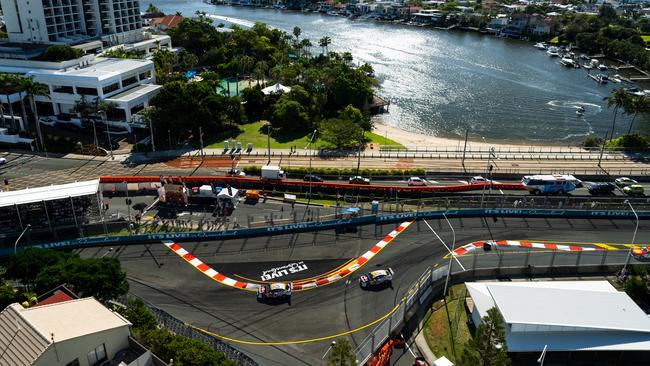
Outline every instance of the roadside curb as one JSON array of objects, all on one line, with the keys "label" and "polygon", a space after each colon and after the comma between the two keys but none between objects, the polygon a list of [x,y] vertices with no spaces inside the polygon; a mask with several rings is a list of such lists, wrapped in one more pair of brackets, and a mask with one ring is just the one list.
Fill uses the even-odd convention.
[{"label": "roadside curb", "polygon": [[424,357],[428,365],[432,365],[437,358],[433,352],[428,345],[425,338],[424,333],[424,323],[420,321],[420,327],[421,331],[417,335],[414,342],[421,356]]}]

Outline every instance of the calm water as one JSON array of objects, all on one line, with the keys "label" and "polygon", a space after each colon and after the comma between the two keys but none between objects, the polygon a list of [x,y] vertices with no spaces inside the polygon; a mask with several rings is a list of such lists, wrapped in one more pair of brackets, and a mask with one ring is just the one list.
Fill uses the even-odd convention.
[{"label": "calm water", "polygon": [[[351,52],[357,61],[371,63],[381,84],[378,94],[391,100],[390,113],[379,117],[384,123],[410,131],[431,135],[461,138],[468,129],[473,140],[500,140],[565,144],[580,142],[589,135],[603,136],[610,127],[613,114],[602,100],[614,86],[600,86],[587,77],[584,69],[568,69],[558,64],[559,60],[533,48],[531,43],[503,39],[472,33],[376,23],[310,13],[283,12],[275,10],[210,5],[197,0],[151,0],[163,12],[172,13],[179,11],[188,17],[199,10],[245,25],[260,21],[290,33],[295,25],[302,29],[302,38],[310,38],[315,45],[322,36],[329,36],[332,40],[331,50]],[[630,118],[622,117],[616,132],[626,132]],[[587,112],[580,118],[575,115],[578,104],[584,104]],[[312,47],[312,52],[320,52],[320,47]]]}]

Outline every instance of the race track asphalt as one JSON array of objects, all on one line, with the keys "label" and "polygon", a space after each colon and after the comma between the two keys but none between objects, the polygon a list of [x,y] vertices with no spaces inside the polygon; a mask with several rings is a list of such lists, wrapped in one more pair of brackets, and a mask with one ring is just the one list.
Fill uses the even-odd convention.
[{"label": "race track asphalt", "polygon": [[[79,250],[82,256],[111,256],[119,259],[127,273],[133,294],[141,297],[186,322],[223,336],[247,342],[280,342],[301,341],[324,337],[324,339],[307,343],[267,345],[230,342],[264,365],[315,365],[324,363],[321,359],[332,339],[326,337],[365,326],[388,312],[403,298],[409,287],[428,267],[445,264],[447,251],[425,224],[415,222],[360,269],[345,279],[316,289],[294,293],[291,302],[272,305],[256,302],[255,293],[224,286],[205,276],[162,244],[127,246],[109,252],[107,247]],[[363,254],[397,225],[365,226],[360,232],[337,235],[332,231],[224,241],[179,243],[188,251],[213,268],[236,279],[247,278],[258,281],[263,271],[290,263],[303,261],[308,269],[276,280],[292,280],[317,276]],[[488,219],[489,231],[481,219],[455,219],[450,222],[456,230],[456,241],[458,246],[479,240],[500,239],[557,242],[630,243],[635,221],[523,219],[500,219],[496,222]],[[505,248],[489,252],[477,251],[460,259],[464,266],[522,266],[526,263],[534,265],[572,265],[590,263],[623,263],[628,252],[623,245],[610,246],[620,250],[567,253],[516,248]],[[393,286],[379,291],[364,291],[357,284],[359,275],[375,269],[388,267],[395,271]],[[445,221],[429,221],[432,227],[445,242],[451,245],[453,234]],[[369,334],[373,325],[348,335],[355,347]],[[649,243],[650,233],[643,231],[643,221],[636,238],[637,243]]]}]

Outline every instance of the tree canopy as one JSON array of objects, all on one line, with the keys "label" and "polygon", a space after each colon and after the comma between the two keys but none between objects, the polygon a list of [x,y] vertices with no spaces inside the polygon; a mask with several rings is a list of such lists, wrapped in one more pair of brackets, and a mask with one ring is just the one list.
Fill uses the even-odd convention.
[{"label": "tree canopy", "polygon": [[510,364],[510,360],[507,353],[507,346],[505,338],[505,332],[503,328],[504,320],[497,308],[494,307],[488,310],[487,315],[482,318],[480,323],[477,328],[474,337],[465,346],[464,351],[460,359],[459,366],[491,365],[492,366],[506,366]]}]

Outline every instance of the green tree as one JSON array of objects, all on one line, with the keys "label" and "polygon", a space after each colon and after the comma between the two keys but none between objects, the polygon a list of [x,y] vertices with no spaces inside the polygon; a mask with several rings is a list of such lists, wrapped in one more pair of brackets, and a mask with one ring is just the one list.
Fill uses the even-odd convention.
[{"label": "green tree", "polygon": [[625,290],[628,295],[632,298],[638,301],[644,300],[647,296],[648,292],[647,286],[643,278],[636,276],[630,276],[625,283]]},{"label": "green tree", "polygon": [[147,8],[145,12],[147,14],[161,14],[160,10],[155,6],[151,3],[150,3]]},{"label": "green tree", "polygon": [[76,59],[83,56],[83,51],[79,49],[72,47],[68,45],[52,45],[47,48],[41,55],[38,59],[42,61],[59,62]]},{"label": "green tree", "polygon": [[154,329],[157,325],[157,321],[155,315],[151,312],[142,299],[138,298],[129,298],[125,309],[118,305],[116,308],[118,312],[129,320],[133,325],[133,327],[139,330],[147,330]]},{"label": "green tree", "polygon": [[628,134],[631,134],[632,129],[636,118],[639,113],[644,114],[650,112],[650,99],[645,96],[632,96],[625,101],[628,102],[623,105],[625,115],[626,114],[630,114],[633,116],[628,129]]},{"label": "green tree", "polygon": [[157,329],[155,328],[141,332],[141,339],[145,345],[151,348],[152,352],[162,359],[167,360],[174,359],[174,365],[185,366],[235,366],[236,363],[225,358],[224,354],[215,351],[208,346],[196,340],[191,339],[174,335],[165,329]]},{"label": "green tree", "polygon": [[286,98],[281,98],[272,106],[269,119],[274,127],[287,130],[302,130],[306,128],[310,128],[311,125],[308,114],[303,106],[297,101]]},{"label": "green tree", "polygon": [[345,119],[351,121],[357,125],[365,131],[371,131],[373,126],[370,116],[363,113],[357,108],[350,104],[340,111],[338,117],[341,119]]},{"label": "green tree", "polygon": [[18,280],[29,289],[34,289],[36,284],[36,279],[39,273],[42,269],[56,264],[67,259],[70,255],[65,253],[51,250],[36,248],[27,248],[19,251],[16,255],[11,256],[8,260],[6,276],[11,279]]},{"label": "green tree", "polygon": [[610,139],[612,139],[614,135],[617,115],[620,108],[626,104],[629,98],[629,95],[623,87],[616,89],[612,90],[610,95],[604,98],[607,103],[608,108],[614,108],[614,112],[613,121],[611,129]]},{"label": "green tree", "polygon": [[245,103],[244,106],[248,119],[248,120],[252,121],[257,120],[261,118],[267,105],[264,94],[262,92],[260,87],[257,86],[252,88],[247,88],[242,91],[242,98]]},{"label": "green tree", "polygon": [[11,117],[12,123],[12,128],[18,129],[15,119],[15,113],[14,115],[13,105],[10,100],[10,95],[16,92],[20,84],[20,77],[16,75],[12,74],[0,74],[0,92],[6,96],[7,104],[9,108],[9,113]]},{"label": "green tree", "polygon": [[335,118],[333,119],[325,120],[321,122],[319,130],[321,139],[331,144],[337,149],[342,149],[354,146],[358,143],[360,134],[359,126],[350,120]]},{"label": "green tree", "polygon": [[503,328],[504,319],[496,307],[494,307],[488,310],[487,315],[483,317],[476,330],[474,337],[465,345],[464,352],[461,356],[459,366],[505,366],[509,365],[511,361],[508,356],[505,336],[505,332]]},{"label": "green tree", "polygon": [[319,45],[322,49],[323,50],[323,54],[328,55],[329,51],[329,46],[331,43],[332,42],[330,37],[326,36],[324,37],[322,37],[319,41]]},{"label": "green tree", "polygon": [[357,365],[356,356],[348,339],[346,338],[340,338],[331,347],[327,360],[327,366],[353,366]]}]

